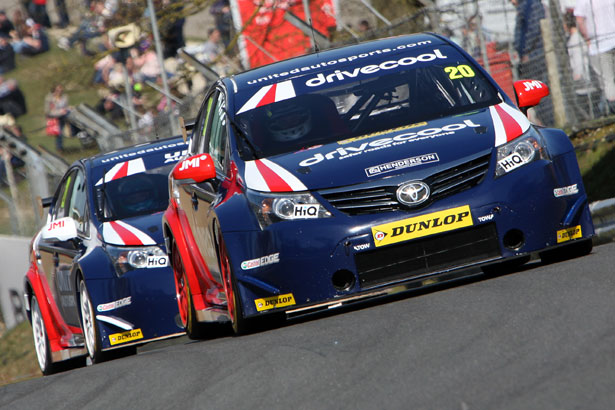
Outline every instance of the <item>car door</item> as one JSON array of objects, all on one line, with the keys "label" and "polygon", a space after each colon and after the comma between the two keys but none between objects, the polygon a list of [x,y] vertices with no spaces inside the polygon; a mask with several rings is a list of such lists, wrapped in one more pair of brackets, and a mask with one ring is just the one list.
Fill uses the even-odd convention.
[{"label": "car door", "polygon": [[216,170],[216,178],[200,183],[192,185],[193,191],[192,205],[194,220],[194,224],[197,228],[193,230],[195,241],[209,269],[212,278],[220,284],[222,283],[217,257],[217,252],[213,235],[213,225],[215,217],[214,207],[220,197],[220,186],[227,176],[228,170],[228,123],[225,112],[226,106],[225,94],[220,91],[215,94],[205,134],[204,142],[199,153],[208,153],[212,157]]},{"label": "car door", "polygon": [[76,263],[84,251],[89,229],[88,207],[85,175],[83,169],[76,167],[67,173],[60,186],[50,214],[50,225],[62,218],[70,217],[74,220],[77,228],[77,237],[67,240],[60,240],[53,238],[40,238],[39,243],[39,255],[47,283],[60,313],[67,324],[79,326],[79,318],[76,297]]}]

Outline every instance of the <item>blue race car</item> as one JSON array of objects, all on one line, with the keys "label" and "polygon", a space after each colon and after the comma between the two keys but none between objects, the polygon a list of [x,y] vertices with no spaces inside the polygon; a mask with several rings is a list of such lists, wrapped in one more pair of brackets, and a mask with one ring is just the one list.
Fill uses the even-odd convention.
[{"label": "blue race car", "polygon": [[30,267],[25,278],[25,303],[31,321],[36,351],[40,367],[44,375],[60,370],[59,362],[87,355],[95,362],[104,360],[110,350],[121,348],[134,353],[137,344],[184,334],[177,321],[178,311],[172,271],[164,247],[161,226],[162,213],[168,206],[168,173],[186,151],[187,145],[180,137],[145,144],[77,161],[70,167],[61,181],[54,196],[43,201],[49,208],[46,224],[31,242]]},{"label": "blue race car", "polygon": [[515,83],[516,104],[473,58],[445,38],[431,33],[390,38],[312,54],[265,66],[217,81],[206,94],[191,137],[188,157],[177,164],[170,177],[170,204],[162,221],[173,268],[181,320],[189,335],[199,337],[208,322],[230,321],[238,334],[249,328],[251,319],[279,311],[289,317],[457,278],[473,271],[465,268],[523,264],[535,253],[548,260],[564,255],[582,255],[591,252],[594,230],[573,146],[564,131],[532,125],[524,114],[550,93],[541,81],[524,80]]}]

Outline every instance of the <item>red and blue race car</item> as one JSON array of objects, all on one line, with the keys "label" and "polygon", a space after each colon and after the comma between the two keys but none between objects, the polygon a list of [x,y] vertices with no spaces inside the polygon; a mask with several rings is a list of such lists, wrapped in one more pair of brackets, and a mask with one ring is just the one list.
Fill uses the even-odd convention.
[{"label": "red and blue race car", "polygon": [[276,313],[290,317],[458,278],[476,271],[466,268],[520,265],[536,254],[546,259],[591,253],[594,230],[573,146],[564,131],[535,126],[524,113],[549,95],[548,87],[543,82],[528,80],[516,82],[514,102],[470,55],[446,38],[430,33],[374,41],[289,59],[219,80],[207,92],[192,132],[188,157],[178,162],[170,177],[170,203],[162,222],[174,273],[181,319],[189,335],[196,337],[207,331],[207,322],[230,321],[238,334],[249,328],[250,319]]},{"label": "red and blue race car", "polygon": [[25,304],[32,327],[38,361],[43,374],[49,374],[61,369],[60,363],[67,359],[89,356],[93,362],[104,360],[111,350],[123,349],[123,353],[136,352],[136,345],[150,341],[184,334],[183,328],[178,325],[178,311],[173,276],[164,245],[161,223],[162,213],[168,206],[168,173],[186,151],[187,146],[180,137],[144,144],[76,161],[64,175],[53,197],[42,201],[49,209],[46,223],[31,242],[30,267],[25,276]]}]

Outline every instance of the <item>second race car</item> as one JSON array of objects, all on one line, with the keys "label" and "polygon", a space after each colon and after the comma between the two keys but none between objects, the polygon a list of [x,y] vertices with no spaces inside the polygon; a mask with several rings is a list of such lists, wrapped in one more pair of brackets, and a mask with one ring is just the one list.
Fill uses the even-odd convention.
[{"label": "second race car", "polygon": [[164,247],[161,226],[162,211],[168,206],[167,176],[171,169],[186,150],[186,145],[180,137],[145,144],[77,161],[70,167],[61,181],[54,196],[44,201],[44,205],[49,207],[47,222],[31,242],[30,267],[25,278],[25,303],[32,326],[36,351],[40,367],[45,375],[59,370],[59,362],[88,354],[94,363],[103,360],[110,350],[123,348],[134,351],[136,345],[149,341],[181,335],[185,332],[177,320],[178,312],[173,276]]}]

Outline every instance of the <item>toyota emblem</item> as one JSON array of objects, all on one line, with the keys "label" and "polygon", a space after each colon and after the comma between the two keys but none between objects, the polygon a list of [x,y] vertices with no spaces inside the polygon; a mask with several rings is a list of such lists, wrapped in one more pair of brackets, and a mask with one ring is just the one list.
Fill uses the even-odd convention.
[{"label": "toyota emblem", "polygon": [[429,186],[425,183],[421,181],[413,181],[404,184],[400,186],[397,190],[396,195],[399,202],[408,206],[416,206],[428,200],[430,195],[430,190]]}]

